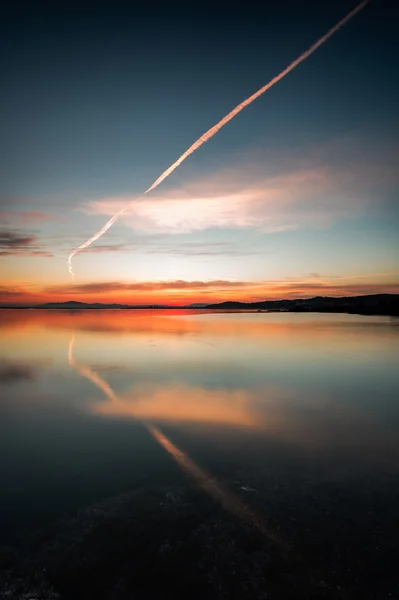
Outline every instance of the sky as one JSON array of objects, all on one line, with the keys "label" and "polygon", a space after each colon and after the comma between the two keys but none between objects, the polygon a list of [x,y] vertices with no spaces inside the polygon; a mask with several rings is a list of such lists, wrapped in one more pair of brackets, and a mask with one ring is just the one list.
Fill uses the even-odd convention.
[{"label": "sky", "polygon": [[75,281],[71,280],[66,263],[69,252],[90,238],[115,212],[140,196],[196,139],[234,107],[274,77],[355,6],[355,0],[329,0],[325,2],[282,0],[265,3],[191,3],[183,7],[175,5],[125,6],[117,2],[93,6],[60,1],[49,6],[36,1],[29,8],[10,3],[5,12],[1,27],[0,168],[0,304],[25,304],[49,301],[67,301],[188,304],[231,300],[254,301],[266,299],[399,292],[399,115],[399,84],[397,69],[399,7],[392,0],[374,0],[310,57],[234,119],[189,158],[153,192],[135,204],[98,241],[74,258]]}]

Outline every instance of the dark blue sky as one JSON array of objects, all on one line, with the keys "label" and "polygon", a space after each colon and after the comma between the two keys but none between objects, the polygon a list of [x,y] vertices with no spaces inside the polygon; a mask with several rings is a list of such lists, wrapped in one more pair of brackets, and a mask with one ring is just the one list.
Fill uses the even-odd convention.
[{"label": "dark blue sky", "polygon": [[[86,8],[60,1],[48,9],[35,2],[30,9],[13,7],[3,24],[2,39],[3,53],[1,114],[3,181],[7,195],[51,194],[73,188],[90,190],[97,186],[111,193],[145,187],[189,145],[226,112],[274,76],[355,5],[354,1],[298,2],[237,3],[231,5],[196,3],[177,8],[172,4],[143,7],[114,5]],[[398,121],[399,87],[397,73],[398,3],[386,0],[375,0],[311,58],[227,127],[196,160],[205,167],[216,159],[228,160],[229,152],[261,143],[292,146],[364,129],[397,129]]]}]

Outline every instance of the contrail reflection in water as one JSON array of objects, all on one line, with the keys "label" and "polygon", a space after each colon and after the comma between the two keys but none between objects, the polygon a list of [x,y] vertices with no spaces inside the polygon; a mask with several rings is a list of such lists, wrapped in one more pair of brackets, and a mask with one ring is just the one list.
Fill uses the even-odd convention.
[{"label": "contrail reflection in water", "polygon": [[74,339],[74,334],[70,341],[68,351],[68,361],[71,367],[78,371],[81,375],[85,377],[94,383],[99,389],[103,391],[106,396],[113,402],[118,402],[118,398],[108,383],[104,380],[89,367],[85,365],[80,364],[76,362],[73,355]]},{"label": "contrail reflection in water", "polygon": [[206,491],[210,496],[220,503],[225,510],[237,516],[251,525],[269,538],[273,542],[281,548],[287,550],[290,546],[281,536],[267,528],[257,515],[238,498],[230,492],[222,487],[214,477],[208,474],[202,469],[189,457],[172,443],[159,429],[149,425],[147,427],[151,434],[166,451],[173,457],[180,467],[196,481],[200,487]]},{"label": "contrail reflection in water", "polygon": [[[170,454],[184,472],[194,479],[198,485],[214,499],[219,502],[223,509],[238,517],[266,536],[283,551],[289,550],[289,545],[283,537],[275,532],[268,529],[259,517],[237,497],[220,485],[216,478],[208,474],[202,469],[188,456],[176,446],[155,426],[141,421],[147,430],[160,446]],[[88,379],[114,403],[120,403],[119,398],[108,383],[88,366],[80,363],[75,360],[73,352],[75,339],[73,334],[68,346],[68,359],[69,365],[84,377]]]}]

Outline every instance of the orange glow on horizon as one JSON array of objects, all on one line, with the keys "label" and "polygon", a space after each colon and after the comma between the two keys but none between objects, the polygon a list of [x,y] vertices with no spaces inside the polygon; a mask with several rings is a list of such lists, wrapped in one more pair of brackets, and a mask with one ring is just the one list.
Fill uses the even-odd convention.
[{"label": "orange glow on horizon", "polygon": [[227,301],[254,302],[269,300],[308,298],[316,296],[330,296],[334,297],[384,293],[399,293],[399,283],[395,281],[395,276],[383,284],[381,275],[370,275],[369,279],[354,275],[353,277],[336,278],[332,281],[322,280],[247,282],[222,281],[198,282],[177,281],[143,282],[111,282],[70,285],[39,285],[28,287],[12,282],[7,290],[5,286],[0,287],[0,305],[32,305],[73,301],[91,303],[143,305],[162,304],[173,306],[182,306],[196,303],[209,304]]}]

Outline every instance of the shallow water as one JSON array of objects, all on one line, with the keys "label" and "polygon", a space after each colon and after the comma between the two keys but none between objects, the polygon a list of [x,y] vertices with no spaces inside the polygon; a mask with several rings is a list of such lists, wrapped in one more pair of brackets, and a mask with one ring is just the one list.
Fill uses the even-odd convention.
[{"label": "shallow water", "polygon": [[391,318],[333,314],[256,313],[211,313],[203,311],[86,311],[0,310],[0,489],[0,529],[6,541],[91,505],[127,492],[159,486],[194,486],[236,523],[251,524],[282,549],[293,546],[308,552],[315,539],[331,543],[331,528],[338,529],[342,546],[351,544],[352,556],[364,552],[364,537],[384,552],[398,497],[399,445],[399,321]]}]

